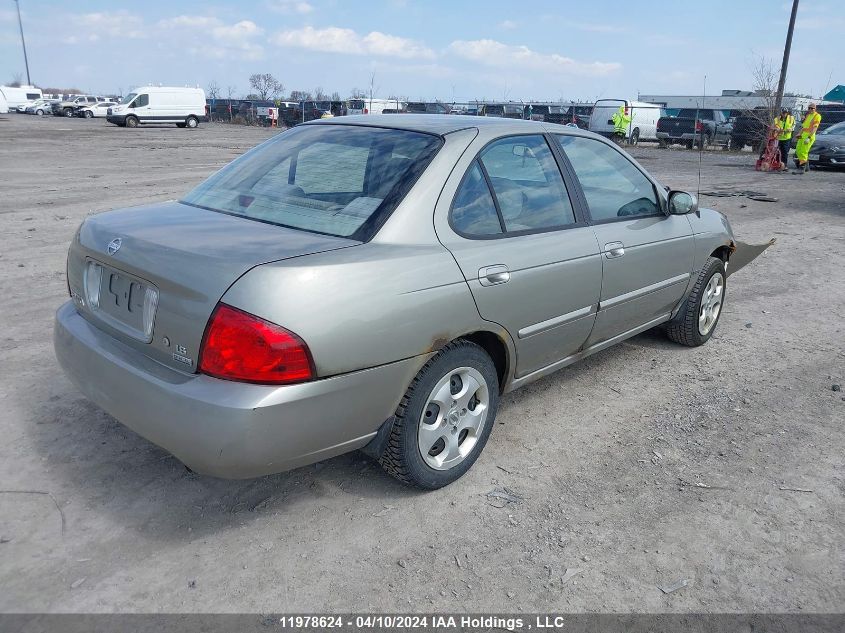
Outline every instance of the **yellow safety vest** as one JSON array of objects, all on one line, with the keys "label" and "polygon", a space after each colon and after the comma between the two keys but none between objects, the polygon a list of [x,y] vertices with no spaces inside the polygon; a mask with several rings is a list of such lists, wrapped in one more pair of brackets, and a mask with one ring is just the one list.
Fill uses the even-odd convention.
[{"label": "yellow safety vest", "polygon": [[817,112],[813,113],[808,113],[805,118],[802,124],[801,136],[815,136],[815,132],[814,128],[817,129],[822,119],[821,115]]},{"label": "yellow safety vest", "polygon": [[781,131],[777,140],[782,141],[790,140],[792,136],[792,132],[796,121],[792,115],[788,115],[785,118],[777,117],[774,122],[774,127]]},{"label": "yellow safety vest", "polygon": [[614,124],[614,131],[618,134],[626,134],[626,130],[628,123],[630,123],[632,119],[630,115],[625,115],[625,106],[620,106],[617,112],[615,112],[611,118]]}]

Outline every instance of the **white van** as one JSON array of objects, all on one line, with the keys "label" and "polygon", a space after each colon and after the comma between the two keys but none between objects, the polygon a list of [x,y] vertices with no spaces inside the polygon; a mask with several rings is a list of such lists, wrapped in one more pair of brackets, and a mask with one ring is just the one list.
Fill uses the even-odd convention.
[{"label": "white van", "polygon": [[394,113],[403,111],[407,107],[407,103],[401,100],[368,98],[363,98],[359,99],[350,99],[347,104],[347,115],[374,114],[382,114],[385,110],[389,110]]},{"label": "white van", "polygon": [[0,114],[7,114],[9,110],[8,109],[8,105],[4,93],[0,89]]},{"label": "white van", "polygon": [[12,87],[4,85],[0,87],[0,92],[2,92],[6,102],[6,108],[10,111],[15,111],[20,105],[29,105],[36,100],[43,97],[41,89],[31,86]]},{"label": "white van", "polygon": [[125,97],[122,103],[110,108],[107,113],[107,122],[126,127],[136,127],[140,124],[157,123],[174,123],[179,127],[196,128],[200,121],[207,122],[205,90],[198,88],[147,86],[135,90]]},{"label": "white van", "polygon": [[608,137],[612,137],[614,132],[613,115],[621,106],[628,106],[631,122],[628,126],[626,137],[630,144],[636,145],[639,140],[657,141],[657,121],[662,115],[662,107],[657,104],[621,99],[600,99],[595,102],[590,119],[589,130]]}]

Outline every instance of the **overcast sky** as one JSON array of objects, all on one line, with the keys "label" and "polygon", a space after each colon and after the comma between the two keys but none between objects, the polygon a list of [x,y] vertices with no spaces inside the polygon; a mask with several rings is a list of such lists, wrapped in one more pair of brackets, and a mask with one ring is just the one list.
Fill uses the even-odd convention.
[{"label": "overcast sky", "polygon": [[[367,89],[373,72],[376,96],[401,95],[414,99],[469,100],[476,99],[593,100],[599,97],[634,97],[638,94],[701,94],[705,75],[708,94],[717,94],[723,89],[751,89],[754,60],[766,55],[779,67],[791,4],[782,0],[623,0],[532,1],[466,0],[145,0],[141,2],[20,0],[33,83],[43,86],[77,88],[95,93],[125,92],[145,83],[206,86],[213,80],[223,88],[234,86],[236,96],[247,94],[249,74],[270,72],[290,89],[337,91],[345,98],[354,88]],[[845,83],[842,48],[845,37],[845,0],[801,0],[786,89],[819,97],[830,84]],[[0,84],[25,75],[14,1],[0,0]]]}]

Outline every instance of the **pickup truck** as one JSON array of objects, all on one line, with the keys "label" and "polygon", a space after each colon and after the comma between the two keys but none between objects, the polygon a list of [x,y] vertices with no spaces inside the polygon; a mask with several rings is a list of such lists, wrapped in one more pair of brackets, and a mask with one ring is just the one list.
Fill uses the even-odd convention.
[{"label": "pickup truck", "polygon": [[768,108],[762,107],[744,111],[735,117],[730,137],[732,149],[740,150],[747,145],[751,146],[753,154],[759,153],[766,140],[768,128],[768,122],[771,116]]},{"label": "pickup truck", "polygon": [[661,117],[657,123],[657,137],[661,147],[666,147],[673,143],[681,143],[691,150],[695,144],[702,148],[712,144],[723,145],[726,149],[730,147],[730,135],[732,127],[721,110],[697,108],[686,108],[680,110],[676,117]]}]

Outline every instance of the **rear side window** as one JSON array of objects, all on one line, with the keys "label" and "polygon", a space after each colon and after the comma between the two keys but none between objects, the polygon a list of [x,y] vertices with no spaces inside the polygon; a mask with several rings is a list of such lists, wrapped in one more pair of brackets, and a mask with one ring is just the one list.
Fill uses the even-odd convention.
[{"label": "rear side window", "polygon": [[261,145],[231,163],[185,196],[183,202],[211,210],[294,228],[366,241],[371,237],[402,199],[442,145],[440,137],[411,131],[340,125],[313,125],[294,128]]},{"label": "rear side window", "polygon": [[501,234],[503,231],[494,201],[484,176],[476,160],[467,173],[455,197],[451,213],[451,224],[456,231],[467,236],[487,236]]},{"label": "rear side window", "polygon": [[560,227],[576,223],[575,215],[559,169],[546,140],[540,134],[505,138],[495,142],[481,153],[481,161],[488,174],[506,230],[512,232]]},{"label": "rear side window", "polygon": [[597,222],[662,214],[652,182],[634,165],[618,151],[602,142],[591,138],[563,135],[557,135],[558,140],[571,163],[582,186],[589,208],[592,219]]}]

